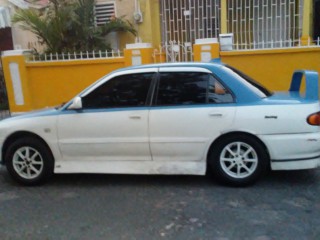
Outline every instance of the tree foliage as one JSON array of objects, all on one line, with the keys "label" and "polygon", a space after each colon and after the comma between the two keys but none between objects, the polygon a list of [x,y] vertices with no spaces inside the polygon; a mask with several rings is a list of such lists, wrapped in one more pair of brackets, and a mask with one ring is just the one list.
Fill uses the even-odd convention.
[{"label": "tree foliage", "polygon": [[106,41],[106,36],[111,32],[129,32],[135,35],[136,31],[130,22],[122,18],[114,18],[103,26],[95,26],[94,21],[94,0],[78,0],[74,1],[62,0],[50,0],[49,6],[42,12],[31,9],[19,9],[13,18],[13,23],[19,23],[22,29],[30,31],[36,35],[40,43],[46,45],[46,52],[53,52],[55,53],[79,51],[107,50],[110,48]]}]

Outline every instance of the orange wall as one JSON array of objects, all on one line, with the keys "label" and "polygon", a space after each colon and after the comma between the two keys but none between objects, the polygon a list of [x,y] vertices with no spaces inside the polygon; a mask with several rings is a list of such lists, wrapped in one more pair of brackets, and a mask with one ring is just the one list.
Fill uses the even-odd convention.
[{"label": "orange wall", "polygon": [[[24,55],[10,55],[2,57],[4,74],[7,88],[10,110],[14,113],[24,112],[37,109],[58,105],[69,100],[85,88],[103,76],[114,70],[133,64],[132,58],[141,57],[141,64],[154,63],[152,47],[142,49],[128,49],[124,51],[124,57],[104,59],[77,60],[65,61],[30,62],[26,60]],[[217,45],[210,48],[211,57],[218,57],[220,53],[221,61],[241,70],[267,87],[271,90],[275,91],[279,90],[284,91],[289,89],[292,73],[298,69],[316,70],[320,75],[320,48],[316,47],[269,50],[231,51],[219,52]],[[10,63],[17,63],[19,66],[19,72],[21,79],[21,84],[24,100],[24,104],[20,105],[16,104],[13,84],[9,67]],[[194,51],[195,60],[201,61],[201,51],[208,52],[207,47],[203,48],[195,44]]]},{"label": "orange wall", "polygon": [[292,75],[294,71],[299,69],[314,70],[318,72],[320,77],[320,47],[311,47],[307,48],[295,48],[289,49],[267,50],[261,50],[220,52],[221,61],[237,68],[261,83],[271,90],[278,91],[284,91],[289,89]]},{"label": "orange wall", "polygon": [[26,66],[29,84],[29,90],[32,94],[31,103],[34,109],[42,108],[48,106],[53,106],[69,100],[85,88],[103,76],[114,70],[124,67],[124,61],[122,57],[121,59],[87,60],[81,60],[69,62],[56,62],[34,63],[27,63]]},{"label": "orange wall", "polygon": [[[93,83],[100,78],[114,70],[125,67],[125,61],[123,57],[104,59],[76,60],[64,61],[31,62],[25,59],[27,57],[21,54],[19,55],[10,55],[2,57],[3,67],[8,95],[10,111],[13,113],[19,113],[58,105],[69,100],[85,88]],[[24,101],[24,103],[20,105],[16,103],[14,88],[12,80],[12,74],[9,67],[10,63],[16,63],[19,67],[20,80]]]}]

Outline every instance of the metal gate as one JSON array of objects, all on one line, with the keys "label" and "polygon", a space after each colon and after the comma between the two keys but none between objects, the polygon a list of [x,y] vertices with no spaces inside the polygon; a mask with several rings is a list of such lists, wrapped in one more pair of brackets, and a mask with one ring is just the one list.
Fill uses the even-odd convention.
[{"label": "metal gate", "polygon": [[0,120],[6,118],[10,116],[10,114],[8,100],[7,94],[6,87],[4,80],[3,71],[2,72],[1,62],[0,64]]},{"label": "metal gate", "polygon": [[302,28],[302,16],[303,0],[243,0],[239,1],[233,0],[227,0],[227,25],[228,31],[234,34],[235,49],[259,49],[268,48],[291,47],[299,44]]},{"label": "metal gate", "polygon": [[195,41],[195,39],[208,38],[217,38],[220,31],[219,27],[220,25],[220,0],[161,0],[160,12],[162,33],[162,46],[160,50],[166,53],[166,62],[187,61],[192,61],[193,59],[192,45]]}]

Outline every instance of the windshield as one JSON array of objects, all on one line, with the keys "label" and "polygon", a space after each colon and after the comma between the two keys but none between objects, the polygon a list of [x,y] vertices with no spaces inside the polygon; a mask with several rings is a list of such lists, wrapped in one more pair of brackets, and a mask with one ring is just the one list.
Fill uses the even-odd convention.
[{"label": "windshield", "polygon": [[272,92],[258,82],[253,79],[247,75],[240,71],[228,65],[225,65],[224,68],[227,69],[232,72],[232,74],[236,76],[238,80],[245,81],[247,86],[249,87],[260,96],[264,98],[264,97],[268,97],[272,95]]}]

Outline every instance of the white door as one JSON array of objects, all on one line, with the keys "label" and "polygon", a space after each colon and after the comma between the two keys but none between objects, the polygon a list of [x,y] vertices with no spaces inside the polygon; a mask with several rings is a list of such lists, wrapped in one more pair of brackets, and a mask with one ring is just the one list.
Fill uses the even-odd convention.
[{"label": "white door", "polygon": [[64,159],[81,160],[88,160],[92,159],[97,160],[151,160],[149,148],[147,127],[148,123],[148,110],[127,110],[92,112],[78,112],[70,114],[60,115],[58,123],[59,145]]},{"label": "white door", "polygon": [[178,68],[160,68],[160,74],[156,97],[154,104],[150,111],[149,121],[150,127],[150,144],[152,155],[154,161],[200,161],[206,159],[206,150],[213,139],[220,135],[223,130],[228,128],[232,124],[235,113],[235,107],[230,105],[233,101],[233,97],[211,74],[206,71],[201,69],[196,73],[194,69]]},{"label": "white door", "polygon": [[114,161],[144,161],[151,160],[148,135],[148,116],[149,112],[148,107],[149,92],[154,74],[152,71],[148,73],[139,73],[122,75],[112,78],[89,92],[82,95],[82,101],[83,109],[79,110],[66,110],[59,116],[58,125],[58,136],[60,149],[64,160],[93,160],[97,161],[101,160]]}]

